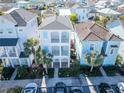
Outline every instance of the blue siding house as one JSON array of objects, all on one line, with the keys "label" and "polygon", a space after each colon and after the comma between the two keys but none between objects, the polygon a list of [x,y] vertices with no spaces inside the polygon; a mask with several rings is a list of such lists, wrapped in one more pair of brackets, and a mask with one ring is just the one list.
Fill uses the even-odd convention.
[{"label": "blue siding house", "polygon": [[105,28],[99,25],[94,22],[90,21],[87,22],[78,24],[75,25],[75,44],[77,53],[77,57],[78,56],[80,60],[80,64],[83,65],[88,65],[85,61],[85,56],[86,54],[92,52],[90,51],[94,51],[101,55],[103,55],[103,61],[102,65],[104,66],[108,66],[115,65],[116,58],[118,54],[118,49],[119,51],[120,44],[122,40],[121,38],[111,33]]}]

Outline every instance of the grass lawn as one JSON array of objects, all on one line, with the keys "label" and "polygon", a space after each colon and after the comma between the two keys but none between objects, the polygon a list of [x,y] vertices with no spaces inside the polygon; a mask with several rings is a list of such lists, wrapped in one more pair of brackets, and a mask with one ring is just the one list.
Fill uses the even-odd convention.
[{"label": "grass lawn", "polygon": [[11,77],[15,69],[11,67],[4,67],[2,73],[2,80],[9,80]]},{"label": "grass lawn", "polygon": [[48,76],[49,78],[53,78],[54,76],[54,68],[48,68]]},{"label": "grass lawn", "polygon": [[80,73],[80,70],[75,68],[60,68],[59,71],[59,75],[57,76],[62,77],[79,77]]},{"label": "grass lawn", "polygon": [[98,76],[102,76],[102,74],[99,69],[100,68],[93,68],[93,70],[94,71],[90,72],[90,67],[81,67],[80,70],[80,74],[84,74],[88,76],[89,77],[95,76],[93,77]]},{"label": "grass lawn", "polygon": [[113,66],[109,66],[107,67],[103,67],[103,68],[105,71],[108,77],[109,76],[114,76],[117,75],[115,74],[119,72],[118,71],[117,67]]}]

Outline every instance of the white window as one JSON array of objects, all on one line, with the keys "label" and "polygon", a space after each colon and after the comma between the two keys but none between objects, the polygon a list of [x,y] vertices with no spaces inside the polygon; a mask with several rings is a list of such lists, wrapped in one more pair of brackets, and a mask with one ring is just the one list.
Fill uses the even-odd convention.
[{"label": "white window", "polygon": [[60,55],[59,46],[52,46],[52,55],[57,56],[59,56]]},{"label": "white window", "polygon": [[11,34],[13,30],[10,28],[7,29],[8,33],[10,33]]},{"label": "white window", "polygon": [[95,47],[95,45],[94,44],[90,44],[90,50],[93,51]]},{"label": "white window", "polygon": [[61,42],[65,43],[63,42],[69,42],[69,32],[62,32],[61,37]]},{"label": "white window", "polygon": [[114,53],[114,49],[112,47],[110,50],[110,54],[113,54]]},{"label": "white window", "polygon": [[59,41],[59,32],[52,32],[51,35],[51,42],[54,43],[58,43]]},{"label": "white window", "polygon": [[3,34],[3,29],[0,29],[0,34]]},{"label": "white window", "polygon": [[61,55],[64,56],[68,56],[69,52],[69,47],[67,46],[61,46]]}]

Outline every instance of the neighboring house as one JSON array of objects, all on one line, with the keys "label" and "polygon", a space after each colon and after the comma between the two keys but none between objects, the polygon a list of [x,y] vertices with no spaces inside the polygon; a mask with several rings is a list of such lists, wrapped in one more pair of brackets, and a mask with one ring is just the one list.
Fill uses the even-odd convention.
[{"label": "neighboring house", "polygon": [[70,36],[71,32],[73,29],[72,25],[69,19],[69,18],[62,16],[52,16],[54,17],[49,17],[43,20],[42,24],[39,26],[40,38],[40,39],[42,50],[44,50],[48,53],[51,53],[53,56],[53,61],[51,65],[52,67],[57,68],[65,68],[70,67],[70,41],[71,43]]},{"label": "neighboring house", "polygon": [[22,9],[13,9],[13,10],[6,12],[8,13],[0,17],[0,59],[4,65],[5,66],[10,66],[14,67],[18,65],[25,65],[23,64],[30,66],[32,62],[33,58],[32,55],[28,57],[29,56],[24,55],[24,48],[23,43],[27,41],[26,40],[30,38],[34,38],[38,39],[37,26],[38,28],[37,21],[37,15],[34,14]]},{"label": "neighboring house", "polygon": [[77,3],[75,5],[71,7],[71,9],[72,13],[76,13],[78,18],[78,22],[82,22],[87,21],[89,17],[88,14],[90,11],[90,7],[86,5]]},{"label": "neighboring house", "polygon": [[[106,26],[107,28],[108,29],[113,33],[118,36],[120,36],[124,41],[124,20],[116,20],[112,22],[107,24]],[[119,53],[119,55],[123,57],[123,62],[122,62],[124,65],[124,42],[122,42],[120,46]]]},{"label": "neighboring house", "polygon": [[104,60],[102,65],[104,66],[115,65],[116,58],[118,54],[118,52],[122,39],[115,35],[111,33],[106,29],[103,27],[99,25],[94,22],[88,21],[88,22],[80,24],[76,24],[75,27],[75,44],[77,53],[77,57],[78,56],[80,60],[80,64],[83,65],[87,65],[87,63],[85,61],[85,56],[86,54],[92,52],[90,51],[94,51],[98,53],[98,54],[102,54],[104,56]]}]

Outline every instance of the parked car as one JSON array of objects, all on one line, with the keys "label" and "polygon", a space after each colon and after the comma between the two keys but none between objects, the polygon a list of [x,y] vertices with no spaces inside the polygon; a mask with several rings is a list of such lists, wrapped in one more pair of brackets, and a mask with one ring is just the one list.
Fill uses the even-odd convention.
[{"label": "parked car", "polygon": [[84,93],[83,90],[83,88],[79,87],[72,87],[71,89],[71,93]]},{"label": "parked car", "polygon": [[55,92],[53,93],[67,93],[66,90],[66,85],[62,82],[58,82],[55,86]]},{"label": "parked car", "polygon": [[109,84],[105,83],[102,83],[98,86],[101,93],[116,93],[114,91]]},{"label": "parked car", "polygon": [[124,82],[120,82],[117,84],[117,88],[116,88],[119,93],[124,93]]},{"label": "parked car", "polygon": [[30,83],[26,85],[24,89],[23,89],[21,93],[37,93],[38,85],[35,83]]}]

